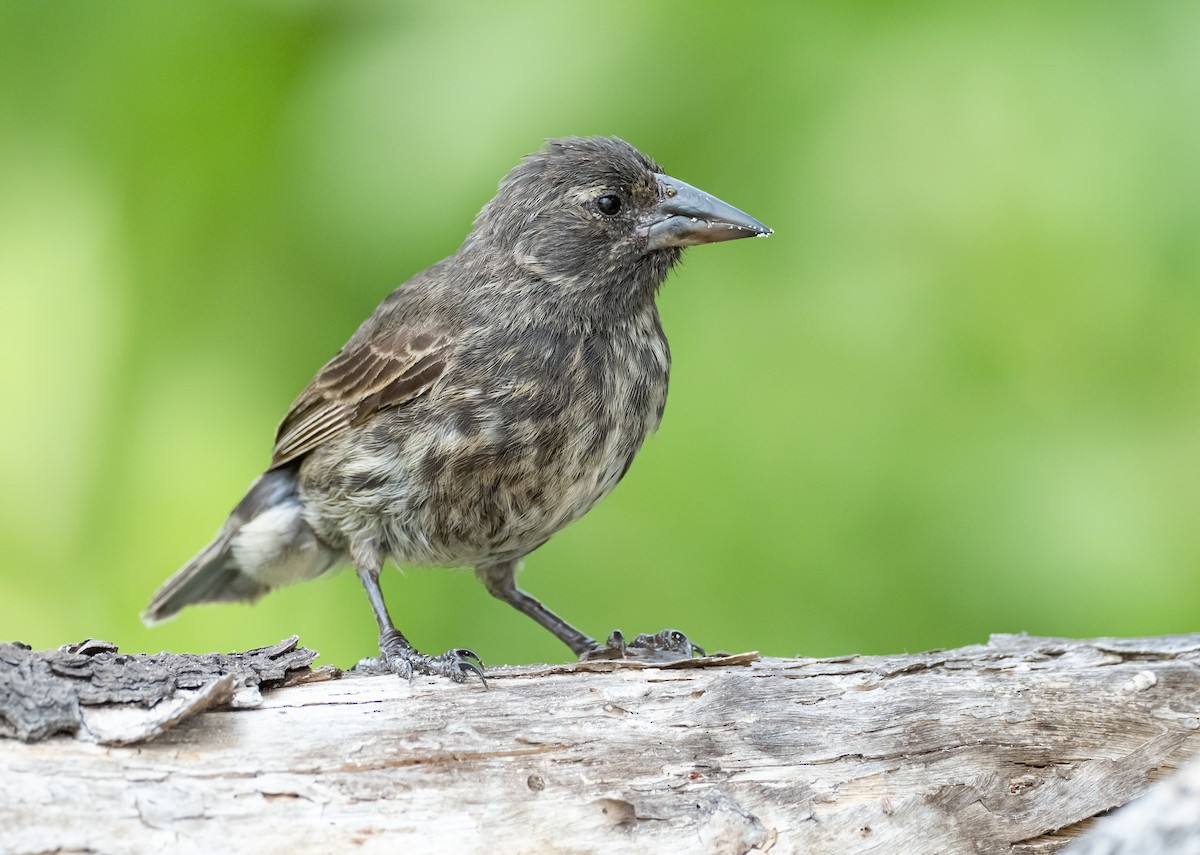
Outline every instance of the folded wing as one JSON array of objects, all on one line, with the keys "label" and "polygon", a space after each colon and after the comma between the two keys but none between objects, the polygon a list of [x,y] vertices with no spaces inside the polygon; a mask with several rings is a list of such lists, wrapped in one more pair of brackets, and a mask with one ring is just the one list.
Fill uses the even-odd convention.
[{"label": "folded wing", "polygon": [[360,424],[381,410],[403,404],[427,391],[445,371],[453,348],[452,338],[444,331],[401,327],[377,331],[360,339],[356,336],[328,363],[324,366],[294,402],[278,429],[271,467],[276,468],[300,457],[344,431]]}]

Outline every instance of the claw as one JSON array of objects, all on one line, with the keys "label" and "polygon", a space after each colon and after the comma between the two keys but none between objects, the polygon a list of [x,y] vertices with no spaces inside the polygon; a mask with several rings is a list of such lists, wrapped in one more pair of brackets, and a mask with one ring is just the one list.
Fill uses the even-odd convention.
[{"label": "claw", "polygon": [[473,674],[479,678],[484,688],[488,689],[488,684],[482,667],[472,662],[466,661],[459,663],[459,667],[460,673],[468,673]]},{"label": "claw", "polygon": [[486,667],[482,659],[472,650],[464,648],[459,648],[448,652],[460,659],[470,660],[478,664],[481,669]]},{"label": "claw", "polygon": [[489,687],[484,672],[485,666],[481,658],[470,649],[459,648],[448,651],[435,659],[444,661],[451,670],[446,675],[456,682],[465,682],[468,676],[473,674],[479,678],[485,689]]}]

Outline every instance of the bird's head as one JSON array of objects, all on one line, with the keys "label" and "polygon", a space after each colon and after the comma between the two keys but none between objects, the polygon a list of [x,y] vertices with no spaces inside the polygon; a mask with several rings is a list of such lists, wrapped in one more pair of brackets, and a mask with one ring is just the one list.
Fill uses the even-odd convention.
[{"label": "bird's head", "polygon": [[652,297],[685,246],[770,234],[771,230],[753,217],[692,186],[664,174],[654,161],[623,140],[613,137],[557,138],[527,157],[501,181],[497,195],[483,208],[464,247],[481,249],[516,266],[566,300],[577,298],[616,310]]}]

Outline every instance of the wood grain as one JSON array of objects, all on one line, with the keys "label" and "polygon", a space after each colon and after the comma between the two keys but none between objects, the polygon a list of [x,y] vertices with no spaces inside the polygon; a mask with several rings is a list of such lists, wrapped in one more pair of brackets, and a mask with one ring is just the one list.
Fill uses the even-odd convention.
[{"label": "wood grain", "polygon": [[32,744],[0,739],[0,851],[448,852],[881,853],[1046,853],[1060,851],[1103,812],[1127,803],[1200,749],[1200,635],[1080,641],[1000,635],[983,644],[945,652],[816,660],[712,657],[675,668],[598,663],[489,669],[490,689],[421,677],[407,684],[390,676],[354,676],[266,691],[258,708],[206,711],[135,747],[108,747],[62,737]]}]

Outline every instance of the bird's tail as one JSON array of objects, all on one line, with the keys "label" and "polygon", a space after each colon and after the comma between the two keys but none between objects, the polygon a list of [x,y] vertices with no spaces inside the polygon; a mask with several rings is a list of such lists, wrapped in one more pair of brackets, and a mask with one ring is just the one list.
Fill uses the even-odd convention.
[{"label": "bird's tail", "polygon": [[161,586],[142,615],[143,622],[152,625],[174,617],[184,606],[201,603],[238,601],[253,602],[275,587],[316,577],[330,568],[340,558],[340,552],[321,541],[302,517],[294,467],[267,472],[254,483],[213,540]]}]

